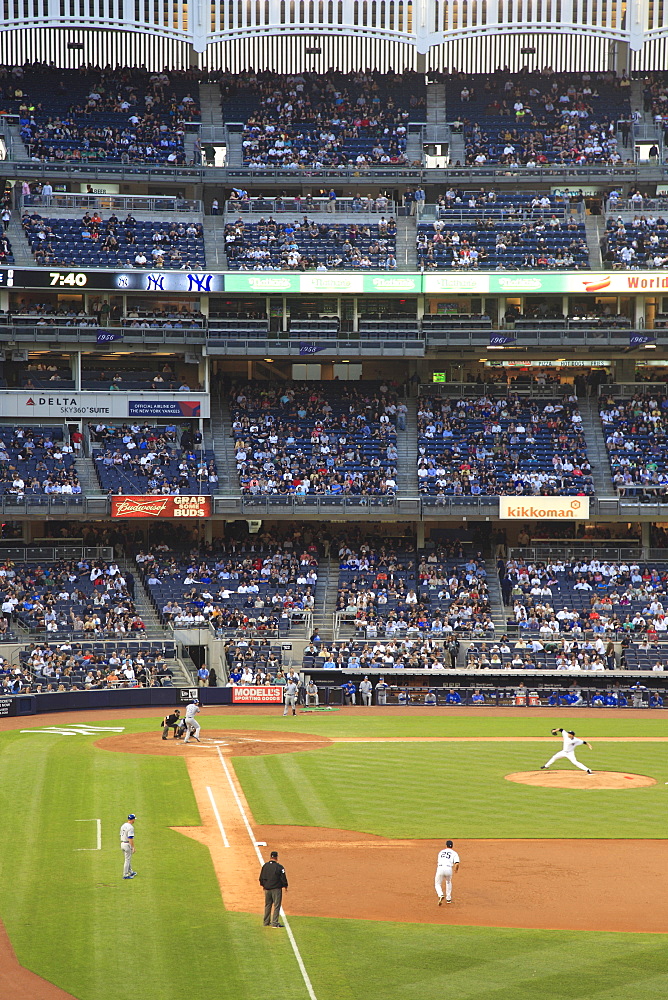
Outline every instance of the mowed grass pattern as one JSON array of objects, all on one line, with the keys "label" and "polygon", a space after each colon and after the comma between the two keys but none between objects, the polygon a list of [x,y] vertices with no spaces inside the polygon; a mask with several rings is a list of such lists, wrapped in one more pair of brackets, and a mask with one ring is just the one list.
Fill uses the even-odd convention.
[{"label": "mowed grass pattern", "polygon": [[[194,1000],[307,1000],[306,990],[285,934],[261,928],[259,890],[257,916],[225,912],[207,849],[169,828],[199,823],[199,815],[183,760],[109,753],[94,747],[95,738],[7,733],[0,734],[0,806],[17,836],[0,856],[0,911],[21,962],[83,1000],[166,1000],[183,991]],[[619,792],[564,792],[510,785],[502,774],[539,766],[559,745],[553,741],[542,744],[338,744],[315,752],[237,759],[233,762],[258,822],[331,826],[392,836],[429,837],[524,836],[664,837],[667,746],[660,744],[596,744],[591,759],[596,768],[649,772],[661,783],[653,788]],[[653,1000],[668,994],[664,936],[597,934],[296,918],[291,922],[319,1000],[562,1000]],[[249,714],[217,717],[204,710],[204,728],[255,729],[363,736],[424,735],[546,735],[551,726],[568,724],[576,716],[502,718],[437,715],[391,718],[332,714],[285,719]],[[615,713],[587,721],[585,736],[665,735],[662,715],[636,720]],[[117,829],[128,811],[137,812],[137,880],[123,882]],[[74,851],[94,844],[94,826],[75,819],[102,819],[103,851]],[[150,730],[160,739],[155,719],[131,719],[127,731]],[[567,906],[568,885],[558,899],[546,901],[546,908]],[[323,892],[337,892],[324,875]],[[49,725],[48,720],[30,720],[25,726]]]},{"label": "mowed grass pattern", "polygon": [[[592,752],[579,747],[579,758],[605,770],[637,772],[655,777],[659,783],[649,788],[588,792],[531,787],[510,782],[503,777],[510,772],[536,769],[552,755],[552,744],[458,743],[449,744],[337,744],[326,749],[308,753],[236,759],[235,765],[257,823],[336,827],[387,836],[432,839],[447,835],[462,838],[603,838],[664,837],[666,832],[665,785],[668,780],[667,744],[599,744]],[[568,761],[559,761],[553,768],[574,770]]]}]

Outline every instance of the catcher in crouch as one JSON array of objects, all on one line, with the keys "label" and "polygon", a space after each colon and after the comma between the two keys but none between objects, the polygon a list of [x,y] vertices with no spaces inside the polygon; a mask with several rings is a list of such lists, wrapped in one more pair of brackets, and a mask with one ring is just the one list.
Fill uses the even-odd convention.
[{"label": "catcher in crouch", "polygon": [[555,754],[546,764],[541,766],[541,769],[546,769],[559,759],[566,758],[578,768],[589,774],[593,773],[590,769],[576,759],[575,754],[575,749],[581,745],[585,745],[591,750],[591,746],[587,741],[577,738],[574,731],[569,731],[562,728],[550,730],[553,736],[561,735],[563,739],[563,749]]}]

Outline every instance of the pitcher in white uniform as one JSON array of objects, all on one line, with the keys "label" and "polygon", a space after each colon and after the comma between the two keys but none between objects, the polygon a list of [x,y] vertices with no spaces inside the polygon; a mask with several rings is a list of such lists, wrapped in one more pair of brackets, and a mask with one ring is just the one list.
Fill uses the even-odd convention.
[{"label": "pitcher in white uniform", "polygon": [[562,728],[551,730],[552,735],[557,736],[561,734],[563,741],[563,746],[562,750],[556,753],[546,764],[541,766],[541,769],[547,769],[556,761],[563,758],[567,759],[578,768],[589,774],[593,773],[588,767],[577,760],[575,756],[575,748],[581,745],[585,745],[591,750],[591,746],[587,741],[576,738],[575,731],[568,731]]},{"label": "pitcher in white uniform", "polygon": [[437,860],[437,869],[435,879],[435,887],[438,898],[438,906],[442,905],[444,896],[442,884],[445,880],[445,898],[447,903],[452,903],[452,879],[453,873],[457,872],[459,868],[460,860],[458,853],[453,849],[453,841],[447,840],[445,849],[439,852]]},{"label": "pitcher in white uniform", "polygon": [[132,869],[132,856],[135,852],[134,833],[134,823],[136,818],[135,814],[129,814],[127,822],[123,823],[120,829],[120,845],[124,855],[123,879],[131,879],[135,877],[137,873]]},{"label": "pitcher in white uniform", "polygon": [[200,742],[199,738],[200,726],[195,717],[200,711],[198,699],[193,699],[191,703],[187,705],[185,716],[185,722],[186,734],[184,740],[184,744],[188,743],[191,736],[198,742]]}]

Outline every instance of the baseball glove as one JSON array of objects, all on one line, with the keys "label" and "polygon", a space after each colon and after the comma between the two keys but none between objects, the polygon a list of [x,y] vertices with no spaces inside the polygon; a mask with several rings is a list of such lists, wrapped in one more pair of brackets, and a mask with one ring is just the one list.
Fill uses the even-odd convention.
[{"label": "baseball glove", "polygon": [[551,733],[553,736],[557,736],[559,734],[559,730],[557,729],[553,729],[552,728]]}]

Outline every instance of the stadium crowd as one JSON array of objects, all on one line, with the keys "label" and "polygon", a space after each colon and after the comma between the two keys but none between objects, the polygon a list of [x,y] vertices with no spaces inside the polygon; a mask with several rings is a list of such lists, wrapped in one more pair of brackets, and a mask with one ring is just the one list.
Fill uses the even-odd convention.
[{"label": "stadium crowd", "polygon": [[243,120],[242,144],[244,164],[254,168],[278,168],[293,171],[322,168],[363,170],[375,165],[401,166],[407,164],[406,139],[409,120],[424,120],[426,103],[425,79],[414,73],[394,74],[356,73],[346,75],[330,71],[326,74],[301,74],[249,73],[221,80],[226,121]]},{"label": "stadium crowd", "polygon": [[278,387],[256,383],[233,386],[230,397],[235,456],[242,491],[252,496],[271,495],[306,497],[312,495],[338,495],[346,497],[389,497],[395,493],[397,464],[396,423],[401,403],[387,385],[375,383],[334,383],[296,383]]},{"label": "stadium crowd", "polygon": [[666,442],[668,438],[668,396],[663,392],[650,391],[637,394],[629,399],[615,399],[609,395],[601,397],[599,407],[612,473],[613,483],[622,496],[636,496],[652,501],[662,500],[668,493],[668,464],[666,460]]},{"label": "stadium crowd", "polygon": [[81,496],[82,491],[77,472],[73,445],[63,441],[63,432],[61,428],[19,426],[15,427],[1,426],[0,431],[0,493],[21,500],[26,497],[55,496],[74,498]]},{"label": "stadium crowd", "polygon": [[83,558],[77,561],[61,560],[52,563],[24,564],[5,562],[0,567],[0,595],[2,602],[2,614],[10,623],[16,622],[24,628],[49,634],[79,634],[85,638],[97,638],[127,636],[141,637],[145,631],[144,623],[136,611],[133,596],[134,580],[124,575],[116,562],[107,563]]},{"label": "stadium crowd", "polygon": [[256,223],[246,223],[240,218],[225,225],[225,244],[228,263],[232,270],[335,270],[396,269],[396,220],[382,217],[375,223],[335,224],[312,221],[305,215],[301,221],[277,222],[271,216],[267,219],[262,218]]},{"label": "stadium crowd", "polygon": [[158,551],[140,552],[135,561],[164,623],[183,628],[212,626],[217,632],[239,631],[277,632],[288,627],[292,621],[302,621],[313,608],[318,575],[318,546],[314,543],[304,546],[296,545],[300,539],[288,535],[279,541],[267,535],[259,546],[238,548],[220,543],[209,553],[194,551],[187,556],[169,550],[163,545]]},{"label": "stadium crowd", "polygon": [[457,400],[444,397],[426,397],[420,397],[418,412],[418,479],[421,492],[440,499],[454,495],[529,495],[592,494],[593,484],[576,396],[546,402],[512,397],[496,400],[485,396]]},{"label": "stadium crowd", "polygon": [[165,163],[177,166],[186,164],[184,144],[186,124],[199,118],[197,87],[173,74],[124,69],[110,70],[57,70],[50,66],[3,69],[4,111],[19,114],[21,136],[33,161],[119,162],[125,164],[144,163]]}]

